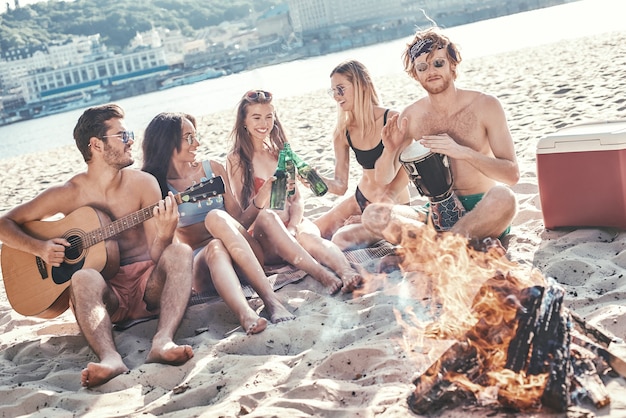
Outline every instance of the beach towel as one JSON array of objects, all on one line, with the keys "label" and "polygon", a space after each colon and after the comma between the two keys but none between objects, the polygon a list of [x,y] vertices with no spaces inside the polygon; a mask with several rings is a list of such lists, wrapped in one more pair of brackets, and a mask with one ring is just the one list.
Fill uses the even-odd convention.
[{"label": "beach towel", "polygon": [[[344,253],[349,262],[358,267],[367,271],[374,272],[377,267],[376,261],[387,255],[394,254],[396,247],[386,241],[382,240],[369,247],[360,249],[344,251]],[[275,292],[280,289],[289,284],[298,282],[303,279],[307,274],[303,271],[288,264],[283,264],[279,265],[266,266],[265,272],[270,283]],[[191,296],[188,306],[212,302],[221,298],[214,293],[196,293]],[[149,317],[121,322],[114,325],[114,330],[119,331],[127,329],[137,324],[157,318],[157,316]],[[244,281],[242,284],[242,290],[245,297],[250,299],[259,297],[251,286]]]}]

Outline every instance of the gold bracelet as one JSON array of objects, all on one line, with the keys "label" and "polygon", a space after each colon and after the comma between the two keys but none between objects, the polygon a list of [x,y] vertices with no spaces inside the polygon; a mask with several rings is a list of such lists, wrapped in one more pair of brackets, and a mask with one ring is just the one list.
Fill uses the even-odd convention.
[{"label": "gold bracelet", "polygon": [[253,197],[252,202],[254,207],[259,210],[263,210],[265,208],[261,207],[258,207],[256,203],[255,204],[255,200]]}]

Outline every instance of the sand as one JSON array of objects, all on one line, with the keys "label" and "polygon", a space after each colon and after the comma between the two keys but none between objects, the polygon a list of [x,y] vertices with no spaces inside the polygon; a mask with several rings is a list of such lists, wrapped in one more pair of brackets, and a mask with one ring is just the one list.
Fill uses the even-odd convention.
[{"label": "sand", "polygon": [[[178,367],[143,363],[157,322],[152,320],[115,334],[116,343],[131,371],[97,388],[88,390],[80,387],[80,370],[96,357],[87,346],[69,311],[51,320],[23,317],[12,310],[2,289],[0,293],[0,416],[79,416],[256,416],[398,417],[413,416],[406,405],[413,379],[427,368],[443,348],[435,341],[423,342],[423,353],[408,353],[402,345],[410,336],[397,321],[394,311],[410,306],[420,310],[430,302],[425,289],[425,300],[412,300],[401,292],[403,280],[373,282],[381,275],[370,275],[366,290],[356,295],[328,296],[308,277],[277,292],[296,317],[294,321],[271,326],[259,335],[247,336],[239,330],[229,334],[239,324],[220,300],[190,307],[176,336],[178,342],[192,345],[196,356],[186,364]],[[536,144],[545,135],[579,122],[626,118],[626,32],[614,32],[467,60],[462,64],[459,85],[492,93],[501,100],[508,117],[521,170],[521,179],[514,188],[520,206],[508,242],[508,260],[520,271],[537,270],[546,276],[554,277],[566,288],[566,305],[591,322],[622,338],[626,337],[626,306],[622,300],[626,292],[626,235],[610,228],[544,229],[536,170]],[[336,109],[322,90],[302,96],[275,99],[280,118],[291,134],[294,149],[323,172],[330,173],[334,164],[329,140]],[[0,160],[3,183],[0,213],[84,168],[79,154],[72,146],[45,153]],[[233,120],[233,111],[201,116],[202,155],[223,161],[227,147],[223,146]],[[403,73],[376,77],[376,83],[386,105],[398,110],[423,94],[422,90]],[[606,376],[612,404],[600,410],[588,405],[572,406],[567,416],[626,416],[626,383],[623,378]],[[305,214],[313,218],[331,207],[337,196],[316,198],[308,194]],[[445,411],[441,416],[511,416],[484,406]],[[349,193],[353,192],[360,171],[353,162]],[[544,410],[515,415],[539,417],[560,416]],[[415,203],[425,201],[413,190]]]}]

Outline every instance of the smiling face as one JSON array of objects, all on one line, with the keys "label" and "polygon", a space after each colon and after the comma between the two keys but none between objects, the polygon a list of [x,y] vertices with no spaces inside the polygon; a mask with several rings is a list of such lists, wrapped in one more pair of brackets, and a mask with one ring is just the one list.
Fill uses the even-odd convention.
[{"label": "smiling face", "polygon": [[262,142],[267,138],[274,127],[275,118],[274,113],[274,106],[270,103],[253,103],[247,106],[247,113],[244,122],[244,124],[250,136],[254,142]]},{"label": "smiling face", "polygon": [[[180,160],[191,163],[195,162],[197,149],[199,145],[196,133],[196,130],[193,124],[189,119],[183,118],[182,123],[180,142],[180,149],[173,149],[173,159]],[[187,141],[189,137],[192,141]]]},{"label": "smiling face", "polygon": [[354,86],[345,75],[336,72],[332,75],[330,79],[331,83],[331,89],[333,92],[333,99],[337,102],[338,106],[342,108],[342,110],[347,111],[352,110],[354,106]]}]

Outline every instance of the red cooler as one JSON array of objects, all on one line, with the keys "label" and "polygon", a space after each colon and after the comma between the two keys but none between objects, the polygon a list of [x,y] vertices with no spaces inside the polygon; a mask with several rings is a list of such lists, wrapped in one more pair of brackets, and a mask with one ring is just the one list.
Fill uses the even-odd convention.
[{"label": "red cooler", "polygon": [[579,124],[562,129],[541,139],[537,146],[537,172],[540,198],[545,227],[549,229],[560,227],[615,227],[626,230],[626,120]]}]

